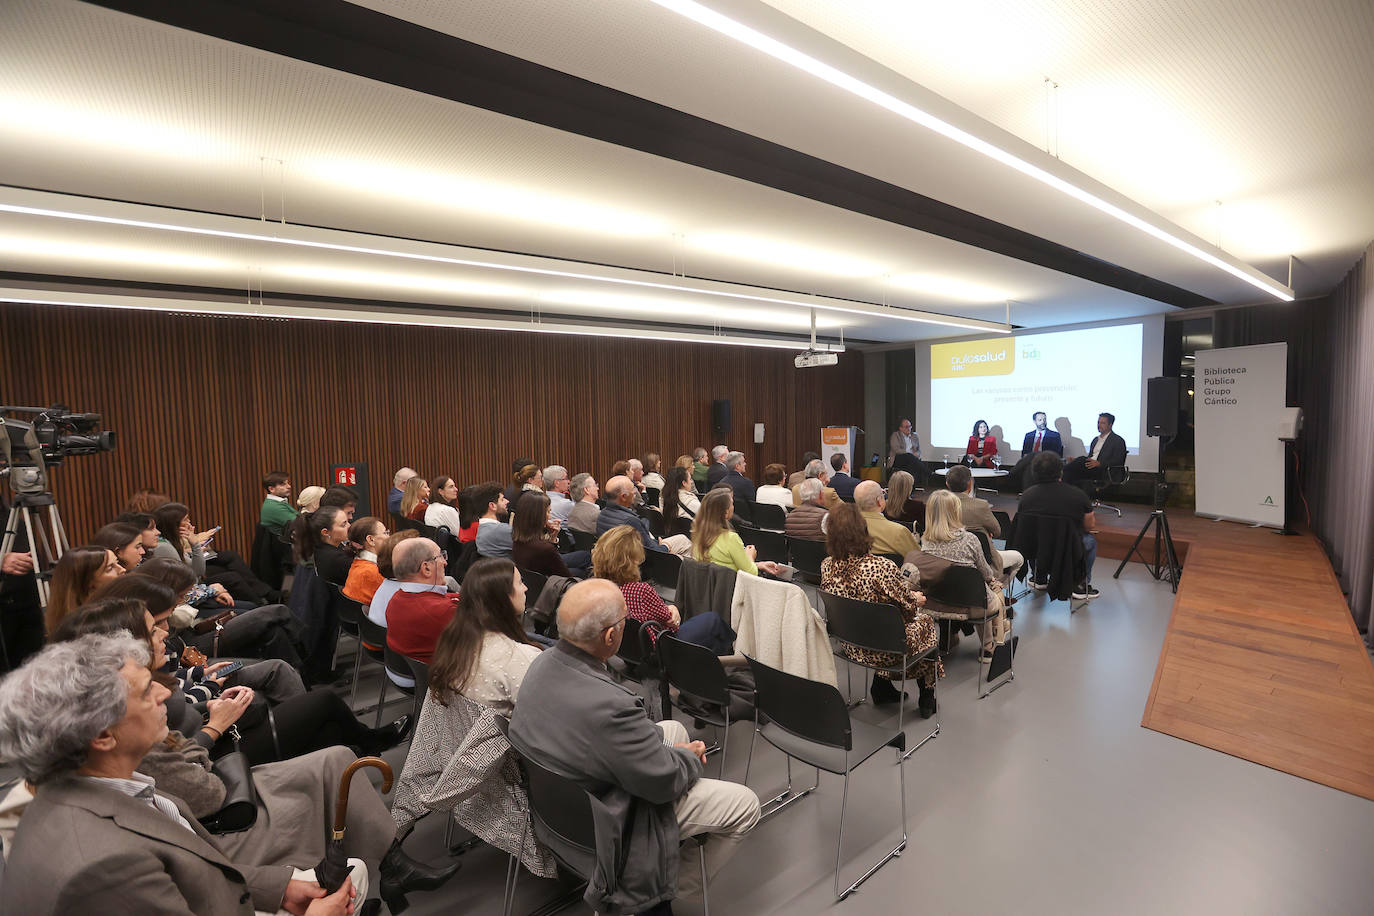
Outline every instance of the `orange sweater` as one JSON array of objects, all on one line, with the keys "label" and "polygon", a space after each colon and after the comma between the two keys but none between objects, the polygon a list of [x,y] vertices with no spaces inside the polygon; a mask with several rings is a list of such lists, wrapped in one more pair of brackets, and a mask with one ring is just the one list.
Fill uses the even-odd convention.
[{"label": "orange sweater", "polygon": [[342,590],[344,596],[363,605],[365,613],[377,589],[383,581],[376,562],[359,558],[355,558],[351,564],[346,582]]}]

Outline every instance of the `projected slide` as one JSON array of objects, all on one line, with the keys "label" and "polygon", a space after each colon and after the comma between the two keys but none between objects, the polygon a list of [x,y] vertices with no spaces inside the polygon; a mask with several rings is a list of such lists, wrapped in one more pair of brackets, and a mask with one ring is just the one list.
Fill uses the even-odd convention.
[{"label": "projected slide", "polygon": [[931,383],[930,394],[931,441],[937,451],[964,447],[976,420],[985,419],[999,439],[999,451],[1019,451],[1025,433],[1033,428],[1031,414],[1039,409],[1047,412],[1049,428],[1065,434],[1066,457],[1082,454],[1095,435],[1096,416],[1103,411],[1116,415],[1114,431],[1124,438],[1130,454],[1139,453],[1144,384],[1142,373],[1142,324],[1116,326],[1001,337],[930,346]]}]

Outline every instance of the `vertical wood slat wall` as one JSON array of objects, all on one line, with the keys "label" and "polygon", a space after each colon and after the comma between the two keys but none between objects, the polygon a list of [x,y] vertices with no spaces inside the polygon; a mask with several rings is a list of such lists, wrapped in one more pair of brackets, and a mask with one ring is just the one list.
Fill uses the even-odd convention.
[{"label": "vertical wood slat wall", "polygon": [[[131,493],[146,486],[188,503],[197,526],[225,525],[217,543],[247,556],[262,497],[260,478],[269,469],[287,470],[297,491],[310,484],[327,485],[330,464],[367,462],[373,511],[382,509],[394,469],[407,464],[430,478],[444,473],[466,483],[510,479],[510,460],[522,455],[592,473],[602,482],[613,461],[657,450],[668,464],[697,445],[711,447],[711,400],[731,399],[734,425],[726,443],[746,453],[755,480],[766,462],[779,461],[796,470],[803,452],[819,448],[819,426],[858,424],[863,410],[862,356],[845,353],[836,367],[795,370],[791,351],[686,343],[538,334],[15,305],[0,305],[0,403],[39,406],[62,402],[75,411],[99,413],[119,438],[112,453],[70,458],[50,476],[73,545],[118,513]],[[754,455],[753,422],[766,423],[766,443]]]}]

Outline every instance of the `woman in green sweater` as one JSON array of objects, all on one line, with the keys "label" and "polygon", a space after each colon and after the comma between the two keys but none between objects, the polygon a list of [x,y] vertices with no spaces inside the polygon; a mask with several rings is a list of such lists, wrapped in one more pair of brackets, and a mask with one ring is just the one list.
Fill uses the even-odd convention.
[{"label": "woman in green sweater", "polygon": [[732,569],[758,576],[760,569],[776,576],[779,570],[777,564],[770,561],[755,563],[755,546],[746,546],[738,534],[729,526],[733,514],[733,492],[727,487],[720,487],[710,491],[701,501],[700,508],[693,521],[691,530],[692,558],[698,561],[715,563]]}]

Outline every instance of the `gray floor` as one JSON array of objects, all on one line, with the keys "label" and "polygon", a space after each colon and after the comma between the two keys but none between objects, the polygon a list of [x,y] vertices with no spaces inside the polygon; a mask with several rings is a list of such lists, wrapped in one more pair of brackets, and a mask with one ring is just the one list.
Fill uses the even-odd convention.
[{"label": "gray floor", "polygon": [[[1374,912],[1374,803],[1144,729],[1139,724],[1173,601],[1169,589],[1135,566],[1115,582],[1108,577],[1116,563],[1101,561],[1097,570],[1102,596],[1070,619],[1067,606],[1038,597],[1019,603],[1015,630],[1022,636],[1015,681],[984,700],[975,698],[973,646],[965,639],[939,688],[943,732],[906,763],[910,846],[843,903],[834,904],[831,885],[841,781],[826,774],[818,792],[762,824],[710,887],[715,914],[923,912],[940,914],[1033,913],[1141,913],[1350,914]],[[846,821],[845,875],[853,878],[897,838],[897,770],[886,754],[857,771]],[[499,914],[506,858],[483,846],[464,855],[464,869],[449,886],[435,893],[412,895],[411,914]],[[780,754],[761,744],[749,783],[762,794],[775,792],[785,778]],[[433,816],[420,823],[406,846],[414,856],[443,860],[442,821]],[[516,912],[527,913],[558,894],[559,885],[523,876]],[[726,774],[737,781],[743,774],[744,754],[732,752]],[[733,734],[737,748],[747,746],[748,726],[741,723]],[[699,905],[677,904],[678,914],[699,914]],[[915,736],[926,723],[914,716],[907,733]],[[588,912],[580,902],[565,913]],[[867,705],[855,715],[874,715]]]}]

